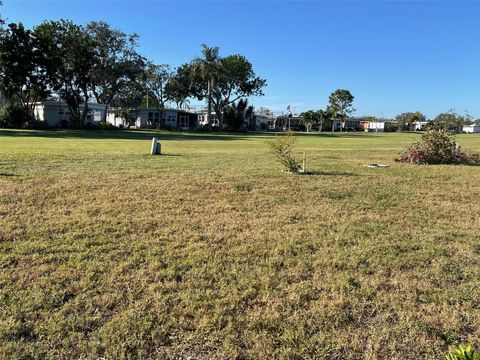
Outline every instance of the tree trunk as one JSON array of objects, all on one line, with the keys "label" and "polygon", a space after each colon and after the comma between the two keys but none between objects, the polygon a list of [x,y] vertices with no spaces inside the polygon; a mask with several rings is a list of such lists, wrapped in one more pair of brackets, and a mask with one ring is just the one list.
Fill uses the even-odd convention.
[{"label": "tree trunk", "polygon": [[219,130],[222,130],[223,129],[223,125],[224,119],[223,111],[220,107],[217,115],[219,122]]},{"label": "tree trunk", "polygon": [[209,78],[208,83],[208,108],[207,117],[208,127],[210,131],[212,129],[211,114],[211,102],[212,104],[211,97],[212,89],[211,85],[211,81]]},{"label": "tree trunk", "polygon": [[88,112],[88,97],[85,98],[85,99],[83,111],[81,115],[81,127],[83,127],[85,126],[85,122]]}]

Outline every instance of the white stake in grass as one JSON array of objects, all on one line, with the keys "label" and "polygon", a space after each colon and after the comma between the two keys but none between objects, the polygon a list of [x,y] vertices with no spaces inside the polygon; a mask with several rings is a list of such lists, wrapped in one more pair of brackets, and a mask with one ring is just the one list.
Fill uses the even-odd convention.
[{"label": "white stake in grass", "polygon": [[156,137],[154,137],[152,138],[151,149],[151,155],[160,155],[161,153],[161,146]]}]

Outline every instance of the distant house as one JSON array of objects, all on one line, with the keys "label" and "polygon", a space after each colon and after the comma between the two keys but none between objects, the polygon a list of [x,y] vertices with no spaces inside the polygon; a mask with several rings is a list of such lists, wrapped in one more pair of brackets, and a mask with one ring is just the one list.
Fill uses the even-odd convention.
[{"label": "distant house", "polygon": [[[202,109],[196,111],[198,126],[207,126],[208,124],[208,110],[206,109]],[[211,118],[212,126],[214,127],[218,127],[219,125],[219,120],[215,112],[213,110],[211,113]]]},{"label": "distant house", "polygon": [[414,131],[418,131],[423,129],[422,128],[428,124],[428,121],[416,121],[413,123],[414,127]]},{"label": "distant house", "polygon": [[385,122],[379,121],[373,121],[363,120],[365,121],[360,121],[360,127],[363,131],[368,132],[384,132],[385,124]]},{"label": "distant house", "polygon": [[480,125],[467,125],[463,126],[463,132],[468,133],[480,133]]},{"label": "distant house", "polygon": [[191,129],[197,127],[197,122],[198,118],[197,114],[185,110],[175,109],[166,109],[161,112],[156,108],[140,108],[131,110],[131,114],[129,120],[117,115],[117,109],[112,108],[108,111],[107,118],[107,122],[115,126],[120,126],[142,128],[156,127],[161,124],[163,124],[175,129]]},{"label": "distant house", "polygon": [[257,114],[253,114],[247,121],[247,128],[250,130],[265,130],[270,128],[274,125],[276,120],[275,118],[276,117]]},{"label": "distant house", "polygon": [[[45,122],[50,127],[55,127],[62,126],[62,121],[66,122],[70,120],[70,111],[65,101],[53,100],[44,101],[35,103],[34,110],[34,115],[36,120]],[[88,112],[86,118],[86,123],[96,124],[104,119],[106,113],[107,105],[95,103],[88,103]],[[80,111],[83,111],[84,104],[80,104]]]},{"label": "distant house", "polygon": [[[253,114],[250,118],[245,120],[245,127],[249,130],[257,130],[268,129],[275,121],[275,117],[271,117],[260,115]],[[208,126],[208,121],[207,117],[208,109],[203,109],[195,111],[198,117],[198,126]],[[212,127],[218,127],[219,123],[218,118],[215,112],[212,112],[211,115]]]},{"label": "distant house", "polygon": [[303,128],[303,118],[299,116],[293,115],[295,116],[289,116],[291,117],[284,115],[276,117],[275,121],[273,121],[273,125],[270,129],[280,131],[293,130],[299,130]]}]

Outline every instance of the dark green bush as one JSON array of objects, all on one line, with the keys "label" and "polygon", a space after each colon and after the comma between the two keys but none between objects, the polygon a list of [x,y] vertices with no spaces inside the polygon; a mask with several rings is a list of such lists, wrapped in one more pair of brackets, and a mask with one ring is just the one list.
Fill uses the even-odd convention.
[{"label": "dark green bush", "polygon": [[161,123],[158,128],[160,130],[171,131],[172,129],[171,125],[170,124],[162,123]]},{"label": "dark green bush", "polygon": [[105,121],[101,121],[98,123],[98,127],[101,129],[106,130],[112,130],[117,129],[114,125]]},{"label": "dark green bush", "polygon": [[384,129],[385,132],[397,132],[399,129],[399,125],[391,122],[385,122]]},{"label": "dark green bush", "polygon": [[31,127],[35,121],[35,120],[28,110],[21,106],[17,104],[10,104],[4,106],[0,108],[0,128],[20,128]]},{"label": "dark green bush", "polygon": [[465,151],[458,146],[454,137],[443,131],[436,131],[432,130],[422,135],[421,141],[414,144],[405,150],[396,160],[400,162],[419,164],[453,164],[476,165],[480,165],[480,154]]}]

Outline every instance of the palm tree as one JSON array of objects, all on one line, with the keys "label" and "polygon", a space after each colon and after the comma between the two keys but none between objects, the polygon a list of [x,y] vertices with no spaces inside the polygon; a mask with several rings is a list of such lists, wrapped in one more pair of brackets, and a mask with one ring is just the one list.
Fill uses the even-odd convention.
[{"label": "palm tree", "polygon": [[236,104],[234,103],[226,107],[224,111],[224,115],[226,123],[233,129],[237,130],[242,128],[246,121],[250,120],[250,119],[253,114],[253,106],[249,105],[247,99],[240,99]]},{"label": "palm tree", "polygon": [[196,58],[191,62],[194,66],[194,77],[200,77],[202,80],[207,82],[208,110],[207,117],[208,125],[211,130],[212,124],[211,120],[212,98],[212,89],[215,84],[215,80],[218,74],[220,61],[219,51],[219,47],[209,47],[202,43],[202,56]]}]

